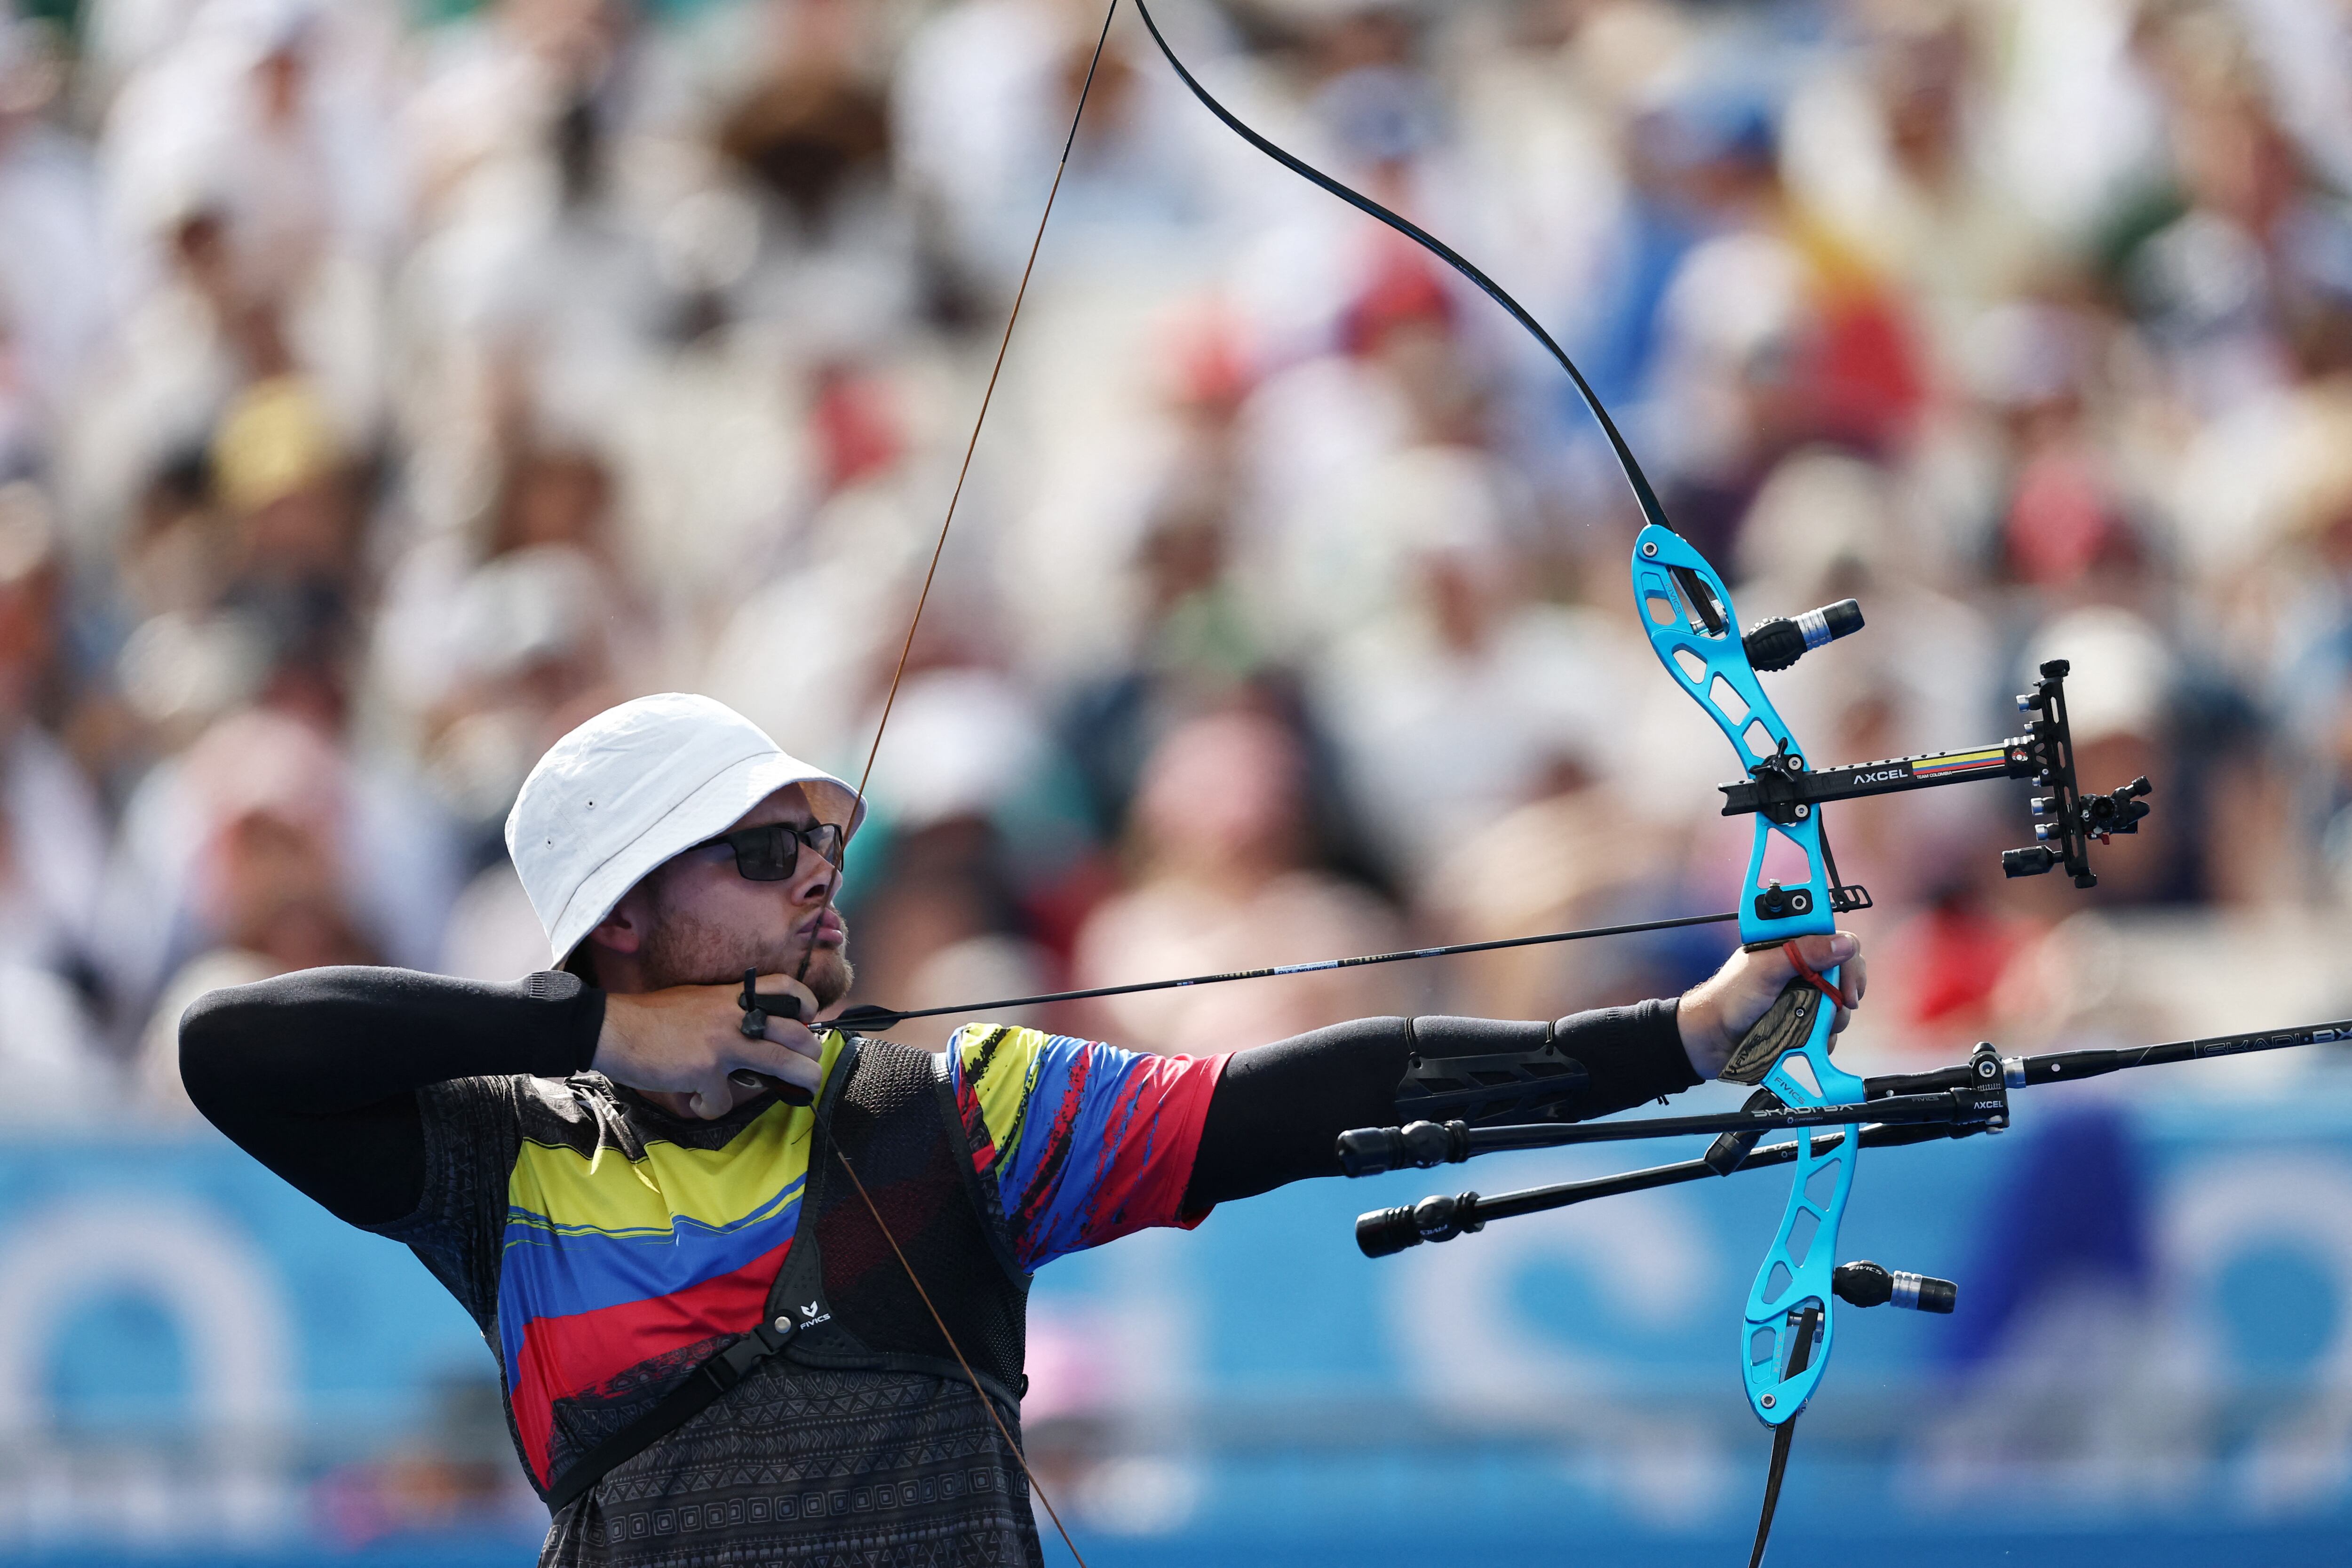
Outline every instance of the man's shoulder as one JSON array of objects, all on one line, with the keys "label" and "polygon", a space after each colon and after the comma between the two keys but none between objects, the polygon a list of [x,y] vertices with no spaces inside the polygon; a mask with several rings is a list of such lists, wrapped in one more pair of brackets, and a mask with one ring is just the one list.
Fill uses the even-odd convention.
[{"label": "man's shoulder", "polygon": [[626,1109],[610,1080],[596,1073],[585,1072],[561,1079],[510,1075],[458,1078],[430,1085],[419,1092],[429,1117],[465,1135],[480,1136],[504,1132],[514,1144],[538,1143],[573,1147],[585,1154],[619,1141],[627,1149],[636,1142]]},{"label": "man's shoulder", "polygon": [[989,1076],[1013,1067],[1016,1072],[1041,1055],[1050,1052],[1058,1041],[1068,1047],[1080,1047],[1088,1043],[1029,1026],[992,1021],[969,1023],[952,1032],[937,1055],[944,1070],[962,1079]]}]

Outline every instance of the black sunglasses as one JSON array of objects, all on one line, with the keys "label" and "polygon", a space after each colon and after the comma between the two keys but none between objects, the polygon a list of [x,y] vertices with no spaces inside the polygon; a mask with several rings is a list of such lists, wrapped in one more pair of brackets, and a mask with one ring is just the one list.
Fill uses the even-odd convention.
[{"label": "black sunglasses", "polygon": [[825,822],[800,828],[779,823],[736,829],[690,847],[694,850],[725,844],[732,852],[739,876],[754,881],[777,881],[794,876],[803,845],[837,869],[842,866],[845,833],[840,826]]}]

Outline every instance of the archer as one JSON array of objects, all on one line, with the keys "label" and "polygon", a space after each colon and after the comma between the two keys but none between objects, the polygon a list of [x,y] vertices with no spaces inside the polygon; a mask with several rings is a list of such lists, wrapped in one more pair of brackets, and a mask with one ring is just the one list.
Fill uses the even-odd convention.
[{"label": "archer", "polygon": [[[968,1026],[934,1053],[832,1026],[852,987],[846,926],[832,904],[864,804],[847,784],[786,754],[750,722],[710,700],[667,694],[614,707],[564,736],[532,770],[506,825],[507,846],[550,940],[550,970],[499,985],[372,967],[312,970],[206,995],[182,1022],[182,1072],[194,1102],[235,1142],[343,1220],[408,1245],[477,1321],[496,1360],[518,1456],[552,1513],[542,1564],[655,1564],[865,1556],[1040,1562],[1018,1432],[1026,1280],[1045,1262],[1150,1226],[1197,1226],[1216,1205],[1339,1170],[1339,1134],[1441,1103],[1470,1120],[1597,1117],[1711,1079],[1800,969],[1780,948],[1738,953],[1684,996],[1527,1023],[1445,1017],[1360,1019],[1224,1057],[1150,1056],[1023,1027]],[[1838,1027],[1864,989],[1856,938],[1840,931],[1797,942],[1805,967],[1840,970]],[[1503,1089],[1458,1089],[1472,1064]]]}]

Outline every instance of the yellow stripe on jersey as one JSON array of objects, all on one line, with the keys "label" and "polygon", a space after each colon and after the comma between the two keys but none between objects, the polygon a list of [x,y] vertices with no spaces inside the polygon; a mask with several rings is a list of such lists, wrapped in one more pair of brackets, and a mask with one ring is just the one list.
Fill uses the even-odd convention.
[{"label": "yellow stripe on jersey", "polygon": [[[509,1175],[509,1224],[563,1233],[593,1232],[635,1237],[673,1235],[681,1220],[716,1230],[761,1216],[781,1204],[795,1200],[809,1161],[814,1110],[779,1103],[771,1106],[719,1150],[689,1149],[667,1141],[648,1142],[640,1160],[627,1160],[617,1148],[602,1144],[586,1156],[569,1147],[526,1142]],[[840,1033],[828,1030],[821,1060],[828,1078],[844,1045]]]},{"label": "yellow stripe on jersey", "polygon": [[990,1141],[1000,1163],[1010,1160],[1018,1146],[1024,1113],[1050,1037],[1040,1030],[1020,1026],[972,1025],[961,1028],[949,1047],[957,1053],[965,1089],[977,1100]]}]

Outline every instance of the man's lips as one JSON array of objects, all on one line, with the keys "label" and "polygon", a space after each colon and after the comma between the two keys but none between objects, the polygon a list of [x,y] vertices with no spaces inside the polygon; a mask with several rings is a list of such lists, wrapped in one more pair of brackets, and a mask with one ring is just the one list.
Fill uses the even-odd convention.
[{"label": "man's lips", "polygon": [[845,935],[845,926],[836,911],[827,907],[814,921],[803,927],[799,934],[817,946],[839,946]]}]

